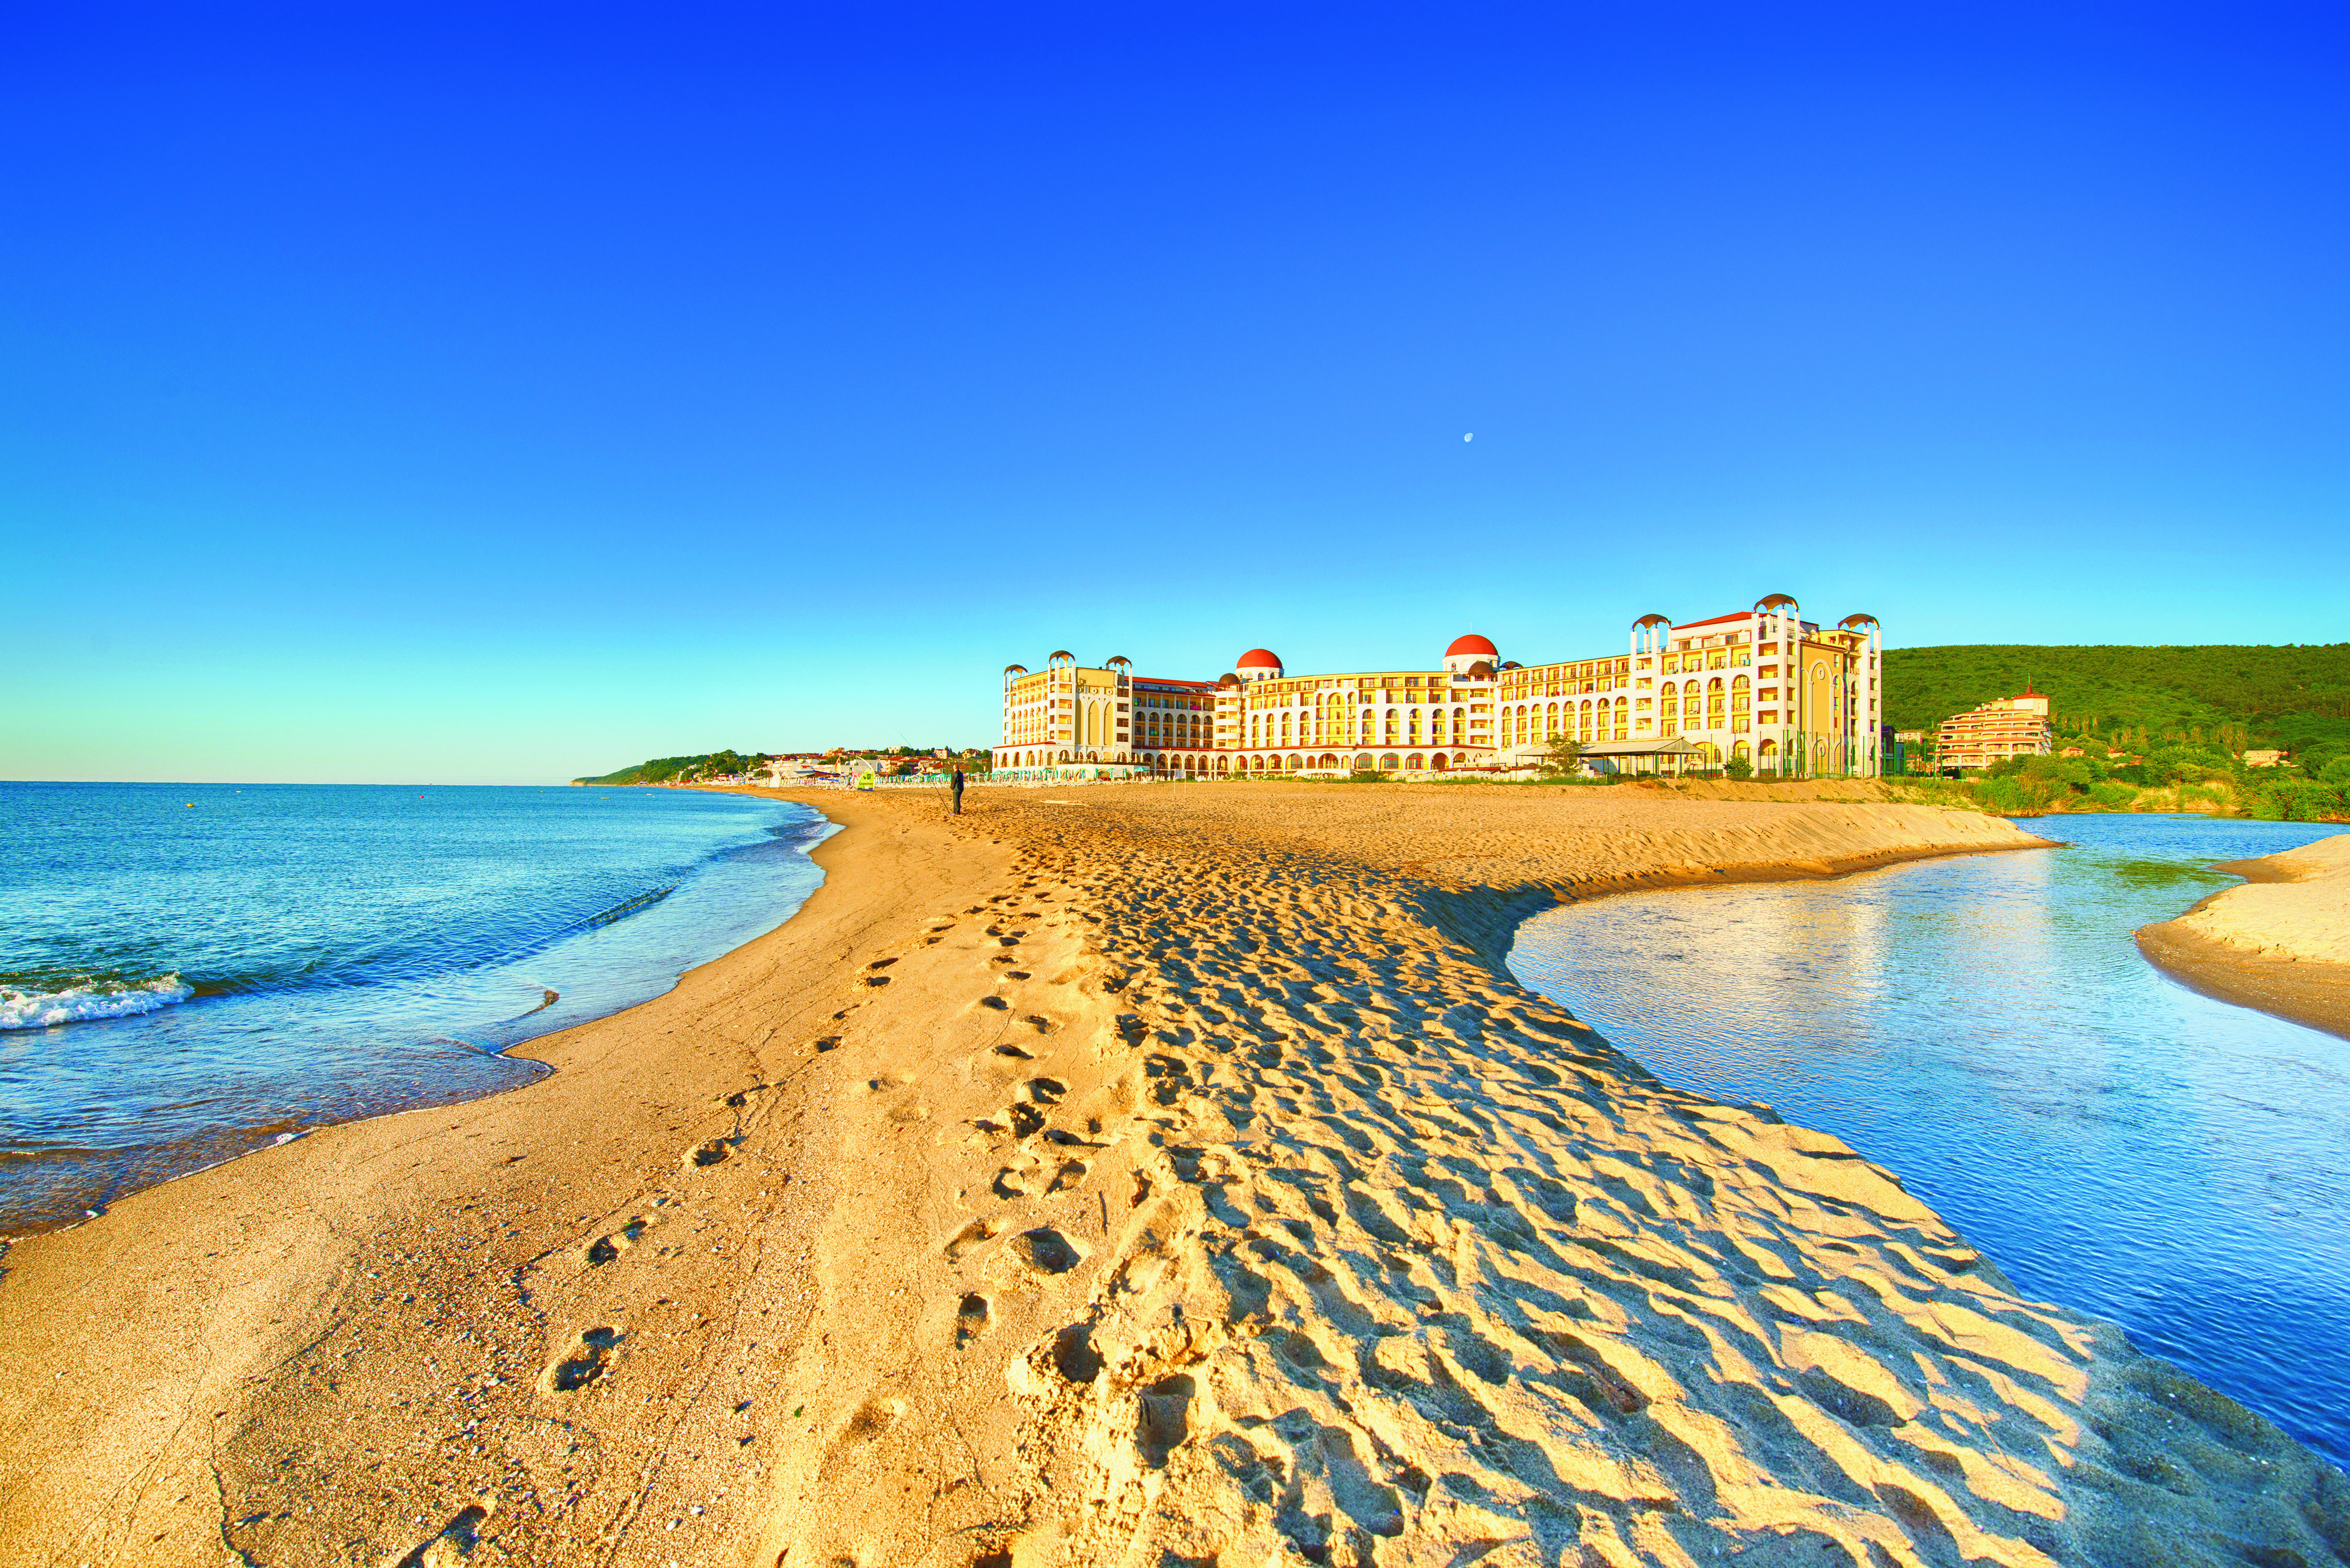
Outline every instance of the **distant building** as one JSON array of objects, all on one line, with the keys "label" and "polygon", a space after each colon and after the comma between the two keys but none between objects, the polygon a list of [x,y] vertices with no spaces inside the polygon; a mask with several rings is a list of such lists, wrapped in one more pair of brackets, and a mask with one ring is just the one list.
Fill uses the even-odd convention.
[{"label": "distant building", "polygon": [[2273,767],[2283,764],[2286,753],[2280,749],[2248,749],[2242,754],[2243,763],[2248,767]]},{"label": "distant building", "polygon": [[1939,764],[1944,768],[1981,769],[2016,755],[2050,755],[2054,745],[2049,698],[2029,690],[2022,695],[1994,700],[1970,711],[1944,720],[1938,730]]},{"label": "distant building", "polygon": [[826,770],[821,758],[814,754],[804,754],[770,757],[765,763],[764,774],[770,784],[776,784],[802,782]]},{"label": "distant building", "polygon": [[1554,741],[1571,737],[1582,745],[1586,766],[1610,771],[1713,768],[1741,758],[1763,774],[1876,774],[1881,765],[1881,633],[1873,617],[1850,616],[1832,629],[1804,619],[1793,597],[1773,594],[1748,610],[1679,624],[1655,614],[1632,625],[1625,652],[1528,667],[1503,659],[1493,642],[1471,633],[1453,640],[1438,663],[1415,669],[1293,676],[1269,649],[1253,649],[1214,682],[1135,676],[1123,657],[1083,668],[1068,651],[1053,652],[1045,670],[1005,669],[1003,734],[993,761],[999,774],[1128,773],[1177,777],[1524,770],[1542,765]]}]

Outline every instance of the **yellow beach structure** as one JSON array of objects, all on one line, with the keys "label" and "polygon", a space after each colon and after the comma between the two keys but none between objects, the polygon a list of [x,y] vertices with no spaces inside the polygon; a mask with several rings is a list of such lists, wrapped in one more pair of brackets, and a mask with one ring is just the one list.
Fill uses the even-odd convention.
[{"label": "yellow beach structure", "polygon": [[1473,633],[1455,639],[1433,666],[1293,677],[1272,650],[1252,648],[1214,682],[1136,676],[1124,657],[1087,668],[1060,649],[1037,671],[1014,664],[1004,669],[1003,734],[993,758],[997,772],[1013,776],[1130,775],[1202,777],[1517,772],[1539,766],[1555,738],[1575,738],[1591,768],[1604,772],[1708,771],[1742,757],[1758,773],[1843,776],[1878,772],[1883,705],[1881,628],[1872,616],[1852,615],[1829,629],[1804,619],[1792,597],[1773,594],[1745,611],[1680,623],[1652,614],[1631,624],[1625,651],[1528,666],[1503,659],[1493,642]]}]

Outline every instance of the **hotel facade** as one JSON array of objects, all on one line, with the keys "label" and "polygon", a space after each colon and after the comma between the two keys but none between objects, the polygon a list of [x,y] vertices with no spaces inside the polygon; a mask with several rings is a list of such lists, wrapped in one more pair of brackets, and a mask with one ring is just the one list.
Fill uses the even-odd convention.
[{"label": "hotel facade", "polygon": [[1633,622],[1623,651],[1530,665],[1504,659],[1494,642],[1471,633],[1455,639],[1436,664],[1412,669],[1292,676],[1273,651],[1253,648],[1214,681],[1136,676],[1124,657],[1088,668],[1059,650],[1037,671],[1014,664],[1004,670],[1003,733],[993,760],[999,774],[1044,778],[1131,774],[1196,778],[1519,771],[1539,765],[1558,738],[1576,740],[1588,767],[1609,772],[1710,771],[1742,757],[1758,773],[1843,776],[1877,773],[1883,706],[1881,628],[1872,616],[1848,616],[1831,629],[1804,619],[1792,597],[1773,594],[1748,610],[1680,624],[1653,614]]}]

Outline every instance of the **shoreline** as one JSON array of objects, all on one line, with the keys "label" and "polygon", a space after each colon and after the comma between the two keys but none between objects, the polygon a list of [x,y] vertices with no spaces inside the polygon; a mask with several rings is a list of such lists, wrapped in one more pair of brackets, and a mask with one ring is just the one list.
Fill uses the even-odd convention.
[{"label": "shoreline", "polygon": [[[794,918],[635,1008],[533,1041],[557,1072],[492,1099],[341,1125],[124,1199],[99,1220],[19,1244],[0,1283],[0,1325],[20,1350],[0,1371],[0,1562],[375,1562],[489,1537],[510,1562],[938,1562],[1085,1563],[1141,1551],[1320,1552],[1331,1563],[1482,1541],[1513,1562],[1573,1532],[1606,1563],[1711,1549],[1908,1553],[1954,1536],[1970,1556],[2031,1563],[2224,1532],[2303,1552],[2325,1482],[2268,1423],[2128,1349],[2113,1329],[2025,1301],[1894,1179],[1825,1137],[1663,1085],[1505,971],[1509,939],[1525,912],[1609,886],[1836,873],[1925,855],[2033,846],[2005,821],[1929,807],[1482,799],[1447,816],[1401,791],[1345,804],[1304,789],[1053,803],[977,787],[959,822],[932,801],[781,790],[843,827],[811,850],[827,878]],[[2133,1479],[2154,1455],[2177,1473],[2167,1488]],[[1517,1451],[1555,1479],[1527,1492]]]},{"label": "shoreline", "polygon": [[[134,1195],[209,1171],[329,1128],[414,1113],[444,1110],[495,1098],[530,1086],[546,1075],[543,1070],[515,1082],[445,1099],[427,1099],[360,1110],[352,1115],[286,1125],[287,1118],[208,1129],[203,1139],[188,1138],[172,1147],[175,1151],[201,1147],[200,1163],[122,1183],[110,1165],[104,1165],[105,1179],[87,1181],[46,1213],[28,1210],[8,1220],[0,1231],[0,1273],[11,1247],[32,1237],[77,1229]],[[536,1026],[504,1045],[483,1044],[450,1034],[440,1038],[475,1055],[551,1070],[551,1065],[528,1050],[540,1041],[618,1016],[669,993],[664,992],[611,1006],[608,1011],[549,1027]],[[543,1001],[520,1013],[467,1029],[480,1038],[498,1036],[559,1004],[560,993],[542,986]],[[561,929],[537,948],[502,955],[494,961],[501,968],[520,964],[578,934],[580,926]],[[814,864],[811,849],[839,829],[822,812],[809,805],[815,820],[798,851]],[[673,886],[622,907],[630,910],[668,899]],[[726,853],[749,846],[731,846],[691,867],[688,874],[701,872]],[[739,942],[692,965],[696,969],[728,956],[748,943]],[[109,1154],[144,1154],[154,1146],[140,1145],[130,1150],[111,1149]],[[584,924],[611,924],[615,913],[608,910]],[[215,999],[209,992],[198,1002]],[[672,976],[670,990],[682,980]]]},{"label": "shoreline", "polygon": [[[699,1441],[721,1379],[740,1376],[716,1362],[764,1334],[729,1335],[723,1347],[671,1346],[724,1309],[795,1339],[809,1306],[779,1275],[807,1256],[814,1210],[830,1202],[820,1161],[793,1189],[807,1107],[786,1085],[826,1058],[812,1045],[857,999],[858,958],[876,926],[919,918],[920,901],[993,866],[985,846],[894,846],[872,835],[835,832],[809,851],[827,879],[783,925],[687,973],[659,998],[528,1043],[555,1071],[509,1094],[345,1123],[129,1195],[84,1225],[17,1241],[0,1273],[0,1331],[17,1350],[0,1370],[0,1563],[194,1563],[244,1552],[252,1561],[379,1563],[484,1518],[533,1521],[542,1561],[570,1562],[563,1542],[629,1531],[638,1515],[672,1501],[679,1515],[741,1479],[733,1446]],[[611,1362],[633,1362],[629,1405],[600,1399],[601,1374],[566,1388],[600,1347]],[[864,815],[817,810],[844,827]],[[657,1256],[660,1274],[625,1266]]]},{"label": "shoreline", "polygon": [[2209,895],[2174,919],[2140,928],[2135,937],[2146,960],[2180,984],[2223,1002],[2268,1012],[2314,1029],[2350,1039],[2350,946],[2337,930],[2308,934],[2322,919],[2339,929],[2350,906],[2350,833],[2272,856],[2218,863],[2214,869],[2245,877],[2243,884]]}]

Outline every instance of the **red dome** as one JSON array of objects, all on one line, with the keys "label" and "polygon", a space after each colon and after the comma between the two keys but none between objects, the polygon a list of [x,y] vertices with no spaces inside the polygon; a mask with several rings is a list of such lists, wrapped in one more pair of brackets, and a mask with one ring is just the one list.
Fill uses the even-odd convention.
[{"label": "red dome", "polygon": [[1258,669],[1279,669],[1283,667],[1280,659],[1270,650],[1260,648],[1252,649],[1241,655],[1233,667],[1237,670]]},{"label": "red dome", "polygon": [[1446,657],[1474,655],[1498,657],[1498,650],[1493,643],[1482,636],[1468,634],[1455,639],[1446,651]]}]

